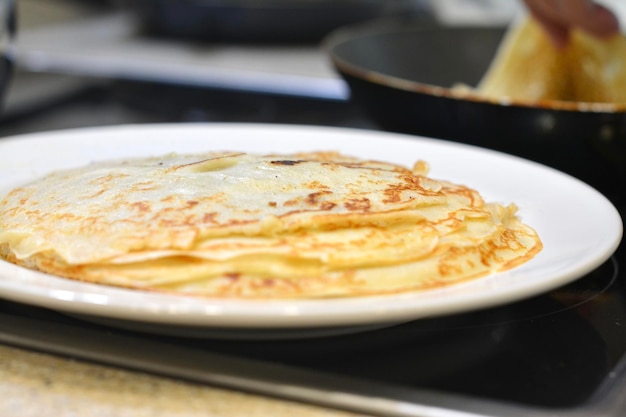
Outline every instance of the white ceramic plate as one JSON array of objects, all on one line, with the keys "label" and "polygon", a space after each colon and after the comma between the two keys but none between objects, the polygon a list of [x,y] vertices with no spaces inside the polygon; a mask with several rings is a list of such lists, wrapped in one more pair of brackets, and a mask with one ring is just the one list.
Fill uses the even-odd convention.
[{"label": "white ceramic plate", "polygon": [[501,153],[454,143],[417,137],[369,131],[303,126],[236,124],[194,124],[190,125],[146,125],[83,129],[35,134],[0,140],[0,193],[56,169],[85,165],[91,161],[126,156],[142,156],[224,149],[257,152],[288,152],[308,150],[335,150],[354,155],[412,165],[418,159],[425,159],[431,166],[431,176],[468,185],[480,191],[486,200],[517,204],[522,220],[536,229],[544,243],[544,250],[528,263],[512,270],[447,288],[415,293],[346,299],[279,301],[249,301],[206,299],[158,294],[83,283],[34,272],[0,260],[0,297],[124,326],[142,326],[150,331],[165,327],[203,332],[220,331],[227,333],[241,331],[295,332],[304,330],[328,332],[385,325],[427,317],[461,312],[507,303],[544,292],[577,279],[600,265],[615,251],[622,235],[622,223],[618,212],[604,196],[580,181],[547,167]]}]

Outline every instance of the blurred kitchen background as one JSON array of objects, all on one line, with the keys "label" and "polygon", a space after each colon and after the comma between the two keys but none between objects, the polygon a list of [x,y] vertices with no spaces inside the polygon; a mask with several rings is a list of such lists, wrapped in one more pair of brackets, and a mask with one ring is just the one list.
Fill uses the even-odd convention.
[{"label": "blurred kitchen background", "polygon": [[[323,36],[337,27],[375,19],[393,17],[411,20],[424,25],[468,25],[505,26],[521,8],[516,0],[148,0],[18,0],[18,32],[14,48],[15,70],[0,125],[0,136],[36,131],[127,123],[220,121],[318,124],[367,128],[376,128],[349,99],[349,90],[332,67],[322,44]],[[625,1],[613,0],[616,9],[625,9]]]}]

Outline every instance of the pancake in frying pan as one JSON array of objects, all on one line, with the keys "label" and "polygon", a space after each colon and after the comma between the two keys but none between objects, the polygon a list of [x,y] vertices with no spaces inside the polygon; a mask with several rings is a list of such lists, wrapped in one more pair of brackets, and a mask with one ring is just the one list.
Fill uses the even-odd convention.
[{"label": "pancake in frying pan", "polygon": [[545,32],[535,20],[528,16],[511,26],[501,44],[487,72],[477,88],[479,94],[490,99],[497,100],[507,99],[526,102],[563,101],[594,103],[615,103],[626,104],[626,39],[621,33],[608,39],[598,39],[578,29],[572,30],[570,40],[565,48],[557,48],[550,40]]}]

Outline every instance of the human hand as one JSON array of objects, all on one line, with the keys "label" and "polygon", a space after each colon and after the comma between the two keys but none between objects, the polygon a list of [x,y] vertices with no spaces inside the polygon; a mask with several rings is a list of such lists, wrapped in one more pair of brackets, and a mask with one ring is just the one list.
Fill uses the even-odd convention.
[{"label": "human hand", "polygon": [[564,47],[568,43],[570,29],[579,28],[594,36],[601,37],[608,37],[619,32],[619,24],[617,18],[609,9],[590,0],[523,0],[532,16],[542,25],[553,42],[558,47]]}]

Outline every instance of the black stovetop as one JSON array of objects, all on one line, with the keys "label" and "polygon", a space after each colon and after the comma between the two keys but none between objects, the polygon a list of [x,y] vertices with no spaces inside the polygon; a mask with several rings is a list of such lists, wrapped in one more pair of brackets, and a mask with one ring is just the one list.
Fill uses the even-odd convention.
[{"label": "black stovetop", "polygon": [[[275,394],[308,400],[305,394],[282,389],[286,384],[329,391],[326,404],[359,409],[359,397],[365,411],[394,415],[447,415],[407,408],[406,404],[436,405],[437,410],[469,410],[478,415],[583,415],[587,413],[611,416],[626,412],[612,390],[625,387],[626,329],[626,250],[623,244],[611,259],[599,268],[576,282],[543,295],[505,306],[435,319],[425,319],[384,329],[348,335],[286,341],[234,341],[169,337],[135,333],[91,324],[50,311],[9,302],[0,301],[0,335],[11,326],[49,328],[50,351],[63,354],[182,377],[237,386],[237,382],[199,377],[197,372],[178,372],[161,364],[143,363],[127,351],[85,353],[73,335],[88,334],[103,340],[106,349],[129,338],[141,345],[192,352],[196,367],[206,373],[247,375],[245,371],[226,370],[213,362],[216,357],[255,362],[267,366],[252,377],[275,388]],[[359,109],[348,103],[182,88],[133,83],[106,83],[88,87],[49,105],[12,115],[0,125],[0,135],[90,125],[157,122],[227,121],[318,124],[373,129],[378,128],[363,116]],[[406,405],[368,409],[365,405],[376,396]],[[624,215],[626,211],[617,178],[613,195],[607,195]],[[28,342],[26,335],[6,338],[5,342],[45,349],[45,344]],[[356,402],[334,398],[331,390],[356,395]],[[146,99],[156,87],[164,100]],[[194,367],[193,362],[179,367]],[[63,334],[68,334],[64,348]]]}]

